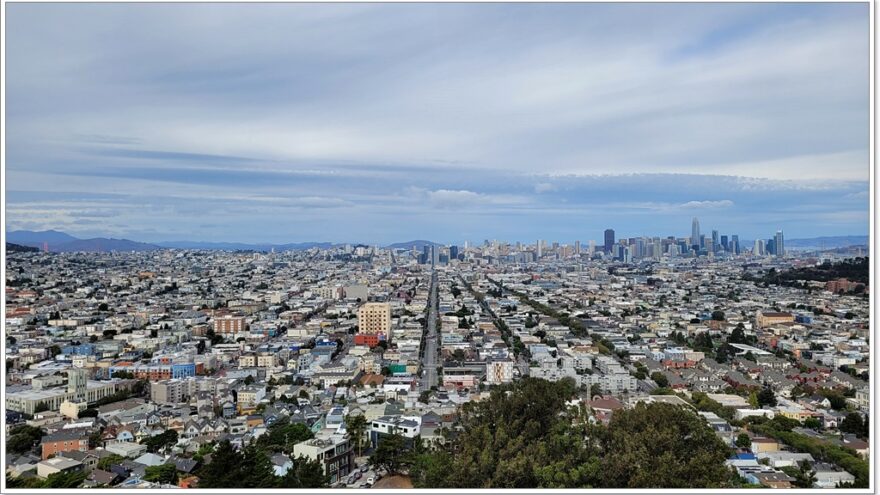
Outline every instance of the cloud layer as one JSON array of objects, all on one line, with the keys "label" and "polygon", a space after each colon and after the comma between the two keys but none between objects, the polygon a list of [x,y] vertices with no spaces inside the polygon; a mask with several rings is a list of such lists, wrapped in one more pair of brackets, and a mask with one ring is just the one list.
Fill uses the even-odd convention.
[{"label": "cloud layer", "polygon": [[859,4],[327,4],[10,4],[7,8],[7,220],[9,228],[63,228],[79,234],[113,234],[153,241],[184,236],[208,240],[253,241],[324,240],[382,242],[416,237],[458,242],[492,237],[527,240],[538,237],[568,240],[598,238],[609,225],[628,234],[687,234],[691,215],[699,214],[703,224],[751,238],[784,227],[789,236],[865,233],[868,227],[868,5]]}]

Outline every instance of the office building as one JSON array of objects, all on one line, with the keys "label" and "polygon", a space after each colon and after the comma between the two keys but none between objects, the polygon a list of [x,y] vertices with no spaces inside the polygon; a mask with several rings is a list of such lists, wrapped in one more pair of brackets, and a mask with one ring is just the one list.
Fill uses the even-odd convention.
[{"label": "office building", "polygon": [[775,251],[774,253],[776,257],[784,257],[785,255],[784,238],[782,229],[776,232],[774,240],[775,240]]},{"label": "office building", "polygon": [[701,246],[700,237],[700,225],[696,216],[692,219],[691,244],[698,252]]},{"label": "office building", "polygon": [[604,250],[606,253],[613,254],[612,250],[615,243],[615,231],[612,229],[606,229],[604,232]]}]

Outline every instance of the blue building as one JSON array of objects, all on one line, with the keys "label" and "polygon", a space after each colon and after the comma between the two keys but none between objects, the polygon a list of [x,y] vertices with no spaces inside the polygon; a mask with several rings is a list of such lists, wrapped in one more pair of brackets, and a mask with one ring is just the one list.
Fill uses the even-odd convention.
[{"label": "blue building", "polygon": [[172,364],[172,378],[182,378],[194,376],[196,375],[196,368],[195,363],[181,363],[177,364]]},{"label": "blue building", "polygon": [[61,349],[63,354],[74,355],[95,355],[95,346],[90,343],[83,343],[85,344],[74,345],[70,345],[66,346]]}]

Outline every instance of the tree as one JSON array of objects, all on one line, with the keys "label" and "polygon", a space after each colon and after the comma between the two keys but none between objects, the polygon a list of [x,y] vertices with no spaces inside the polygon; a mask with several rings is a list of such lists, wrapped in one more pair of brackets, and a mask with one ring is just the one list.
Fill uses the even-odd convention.
[{"label": "tree", "polygon": [[229,488],[238,486],[240,472],[241,456],[227,439],[217,445],[211,456],[211,462],[207,464],[200,469],[198,474],[200,479],[199,484],[199,488]]},{"label": "tree", "polygon": [[808,461],[803,460],[798,463],[798,467],[791,466],[782,468],[783,472],[794,479],[793,483],[795,487],[804,488],[812,488],[816,481],[816,472],[812,468]]},{"label": "tree", "polygon": [[719,321],[724,321],[725,319],[725,314],[723,311],[718,310],[714,311],[713,311],[711,316],[712,320]]},{"label": "tree", "polygon": [[253,375],[249,375],[245,377],[243,382],[245,385],[249,385],[253,384],[255,380],[254,379]]},{"label": "tree", "polygon": [[405,441],[404,437],[398,434],[381,436],[376,448],[370,457],[369,462],[384,469],[390,474],[396,474],[406,465],[407,459]]},{"label": "tree", "polygon": [[757,398],[758,402],[761,407],[768,406],[772,407],[777,405],[777,400],[774,392],[770,387],[765,385],[765,387],[758,393]]},{"label": "tree", "polygon": [[753,409],[756,409],[760,407],[760,406],[757,393],[753,390],[749,393],[748,401],[750,405]]},{"label": "tree", "polygon": [[7,452],[22,454],[31,451],[43,436],[43,431],[39,428],[27,425],[19,425],[9,430],[7,438],[6,447]]},{"label": "tree", "polygon": [[178,437],[177,430],[169,429],[160,434],[152,436],[144,439],[141,443],[146,446],[150,452],[158,452],[177,443]]},{"label": "tree", "polygon": [[735,441],[736,446],[743,448],[751,448],[751,438],[748,434],[744,433],[740,433],[737,437]]},{"label": "tree", "polygon": [[288,471],[279,481],[278,486],[282,488],[325,488],[329,486],[330,481],[329,476],[326,475],[322,463],[301,456],[293,460],[294,465]]},{"label": "tree", "polygon": [[[353,442],[355,450],[358,456],[361,456],[364,437],[368,424],[366,418],[362,415],[352,415],[350,414],[345,417],[346,428]],[[427,402],[426,400],[422,402]]]},{"label": "tree", "polygon": [[641,487],[664,488],[709,488],[725,486],[730,476],[730,472],[724,463],[729,454],[729,450],[700,416],[679,406],[663,403],[644,404],[640,402],[633,409],[616,411],[601,441],[604,454],[601,459],[600,478],[602,488],[636,488]]},{"label": "tree", "polygon": [[90,417],[94,418],[98,416],[98,409],[88,408],[78,412],[78,418],[83,418]]},{"label": "tree", "polygon": [[78,471],[80,472],[60,473],[54,473],[48,476],[41,488],[57,488],[61,489],[66,488],[78,488],[84,481],[87,475],[84,471]]},{"label": "tree", "polygon": [[727,339],[727,343],[731,344],[734,343],[739,343],[741,344],[746,343],[747,339],[745,335],[744,328],[745,328],[743,324],[739,323],[734,329]]},{"label": "tree", "polygon": [[126,459],[120,455],[116,454],[112,454],[107,456],[100,459],[97,464],[98,468],[109,472],[111,466],[120,463]]},{"label": "tree", "polygon": [[274,474],[274,470],[270,459],[266,452],[255,445],[251,444],[244,449],[243,455],[240,467],[242,477],[236,487],[257,488],[271,488],[275,487],[278,481]]},{"label": "tree", "polygon": [[850,433],[858,435],[861,435],[864,427],[862,416],[857,413],[853,412],[846,415],[843,421],[840,422],[839,430],[846,433]]},{"label": "tree", "polygon": [[177,473],[175,463],[169,463],[156,466],[146,466],[144,480],[147,481],[164,484],[172,484],[177,482]]},{"label": "tree", "polygon": [[288,418],[282,418],[275,423],[262,435],[258,438],[256,443],[259,448],[273,452],[292,452],[294,445],[303,441],[313,438],[313,434],[310,429],[303,424],[299,423],[290,423]]},{"label": "tree", "polygon": [[804,427],[816,430],[818,430],[822,427],[822,423],[820,419],[813,416],[811,416],[804,419],[803,423]]},{"label": "tree", "polygon": [[831,393],[826,393],[825,397],[829,400],[831,408],[835,410],[845,410],[847,405],[846,400],[844,396],[838,392],[833,392]]},{"label": "tree", "polygon": [[658,371],[651,373],[650,378],[661,388],[667,388],[669,385],[669,381],[665,374],[661,372]]}]

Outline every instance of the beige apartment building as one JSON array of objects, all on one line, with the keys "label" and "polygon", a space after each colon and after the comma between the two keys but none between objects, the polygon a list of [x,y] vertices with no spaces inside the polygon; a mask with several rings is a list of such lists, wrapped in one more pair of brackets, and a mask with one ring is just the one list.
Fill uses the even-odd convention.
[{"label": "beige apartment building", "polygon": [[786,312],[766,312],[758,311],[756,315],[756,324],[759,329],[777,324],[794,322],[795,319],[793,314]]},{"label": "beige apartment building", "polygon": [[373,335],[382,334],[386,336],[390,336],[391,326],[391,305],[388,303],[366,303],[359,308],[358,313],[358,323],[359,333]]},{"label": "beige apartment building", "polygon": [[245,317],[241,316],[232,316],[229,315],[220,317],[213,320],[215,334],[219,335],[240,333],[245,331]]}]

